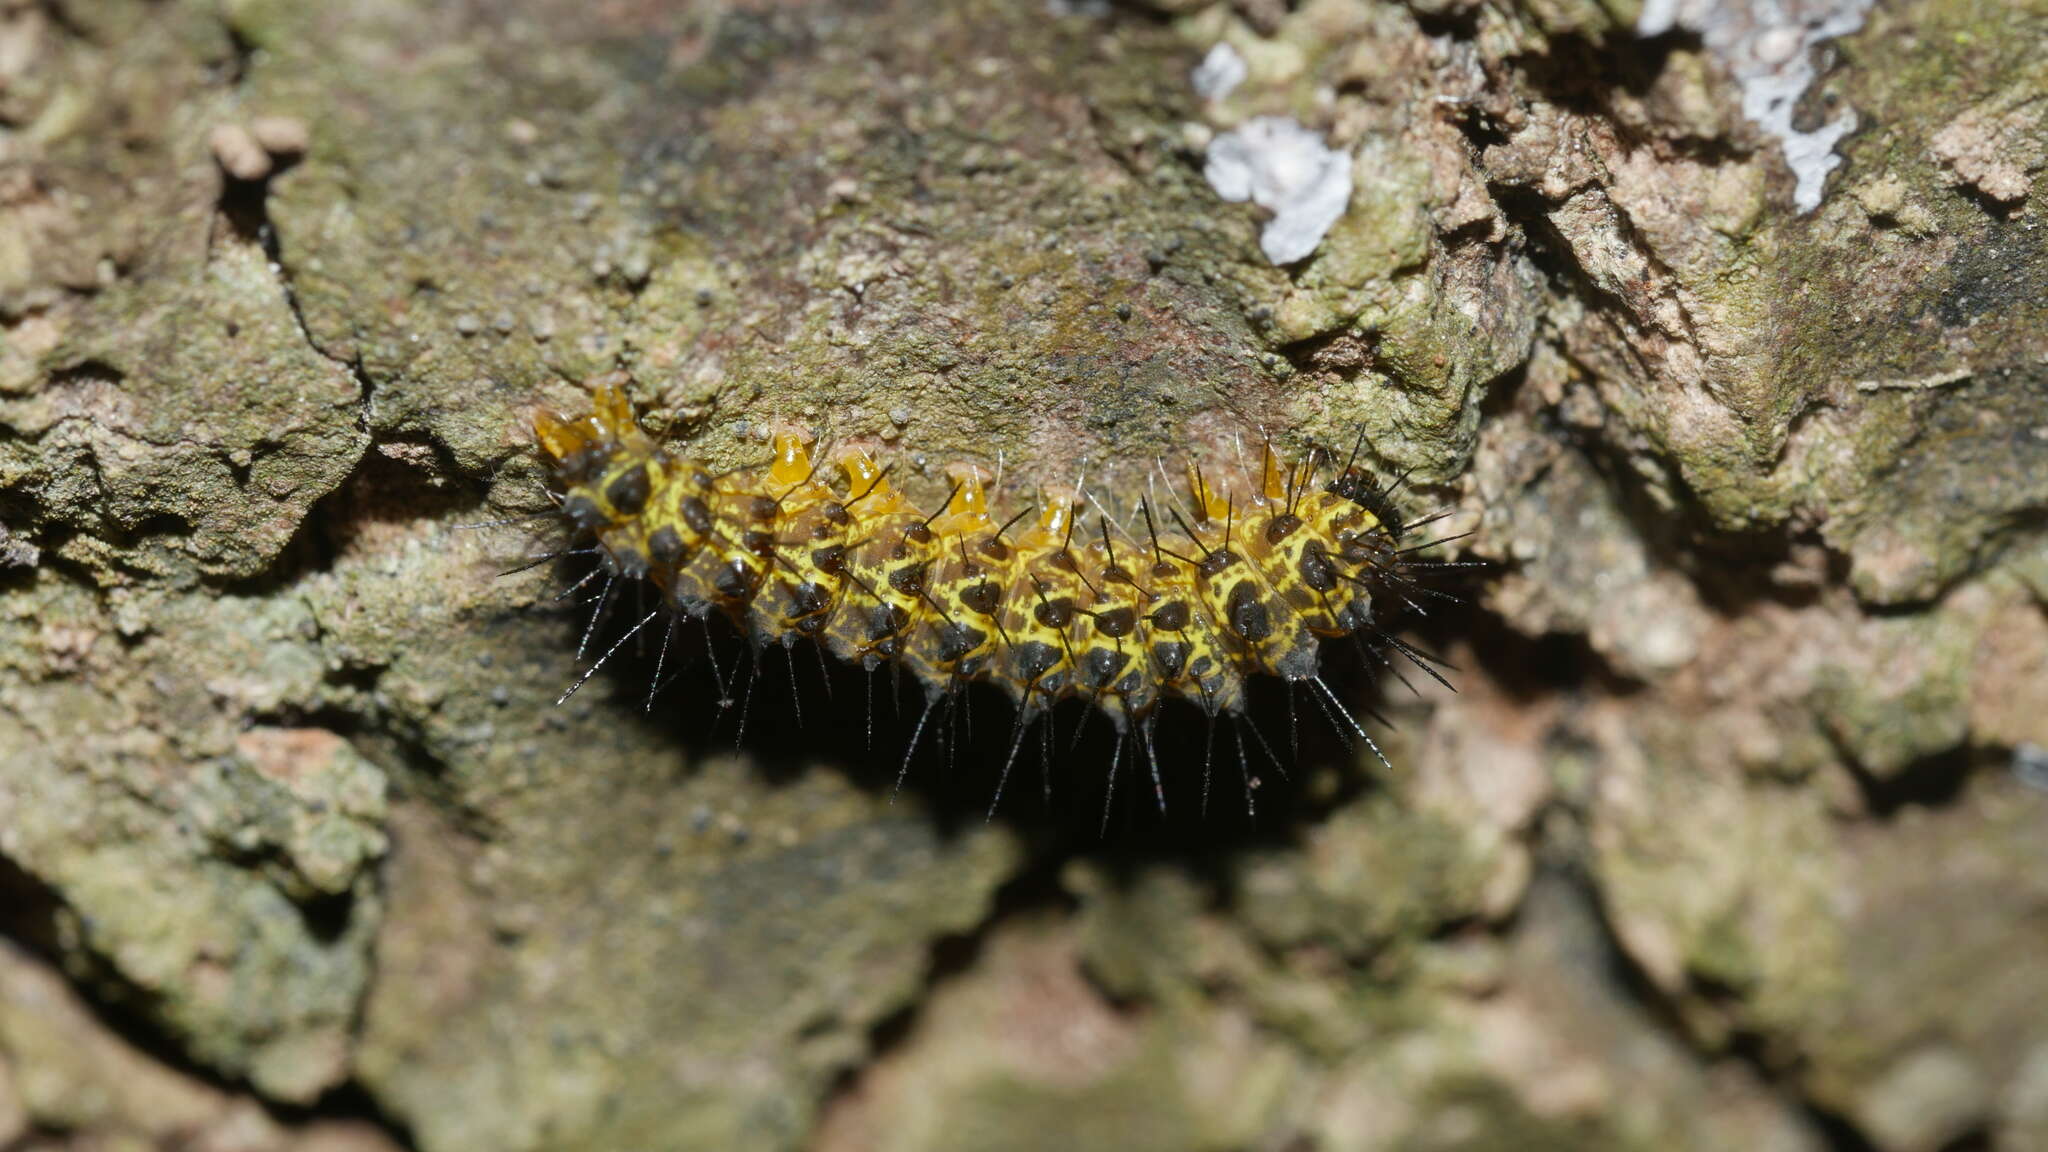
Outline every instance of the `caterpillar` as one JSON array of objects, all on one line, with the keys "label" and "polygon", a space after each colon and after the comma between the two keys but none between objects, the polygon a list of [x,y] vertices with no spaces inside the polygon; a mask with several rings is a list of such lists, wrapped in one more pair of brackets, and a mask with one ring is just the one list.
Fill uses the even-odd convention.
[{"label": "caterpillar", "polygon": [[[1061,701],[1079,698],[1108,718],[1120,738],[1143,746],[1161,812],[1166,802],[1153,736],[1162,704],[1179,698],[1214,719],[1243,712],[1247,680],[1268,675],[1305,688],[1384,764],[1385,757],[1320,674],[1320,647],[1330,638],[1369,638],[1382,665],[1390,648],[1448,687],[1433,658],[1381,626],[1382,609],[1439,593],[1418,584],[1419,569],[1458,566],[1419,558],[1404,538],[1424,521],[1405,524],[1387,486],[1357,464],[1357,452],[1318,485],[1322,453],[1283,465],[1268,446],[1250,482],[1215,483],[1190,461],[1186,502],[1140,499],[1129,528],[1101,513],[1092,532],[1082,532],[1081,492],[1057,490],[1007,519],[997,519],[979,468],[961,463],[943,469],[951,490],[933,510],[919,509],[890,479],[892,470],[858,447],[820,453],[798,430],[776,431],[767,465],[719,474],[649,437],[618,381],[602,380],[586,415],[537,410],[532,427],[560,515],[593,546],[606,581],[645,580],[661,601],[619,643],[656,620],[727,618],[759,649],[806,639],[870,671],[891,664],[923,686],[924,708],[905,754],[906,771],[933,708],[972,682],[996,685],[1013,701],[1017,718],[990,812],[996,808],[1026,728]],[[572,694],[604,662],[600,657],[569,690]]]}]

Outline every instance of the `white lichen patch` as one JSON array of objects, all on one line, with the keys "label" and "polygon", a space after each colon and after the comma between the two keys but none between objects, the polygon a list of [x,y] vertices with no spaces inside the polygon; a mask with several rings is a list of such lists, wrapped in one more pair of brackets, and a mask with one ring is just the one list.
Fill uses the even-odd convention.
[{"label": "white lichen patch", "polygon": [[1275,264],[1289,264],[1309,256],[1345,211],[1352,192],[1352,157],[1346,152],[1330,149],[1320,135],[1285,117],[1260,117],[1214,139],[1208,147],[1204,175],[1213,189],[1227,202],[1250,201],[1275,213],[1259,237],[1262,251]]},{"label": "white lichen patch", "polygon": [[1698,33],[1706,47],[1725,63],[1741,86],[1744,116],[1778,142],[1795,179],[1794,204],[1802,214],[1819,207],[1827,175],[1842,162],[1833,149],[1858,123],[1853,109],[1846,109],[1811,131],[1802,131],[1793,123],[1800,99],[1818,77],[1813,58],[1814,46],[1860,29],[1873,0],[1646,0],[1637,22],[1637,34],[1648,38],[1679,27]]},{"label": "white lichen patch", "polygon": [[1217,42],[1191,72],[1190,81],[1198,95],[1210,101],[1226,99],[1249,75],[1249,67],[1243,56],[1227,42]]}]

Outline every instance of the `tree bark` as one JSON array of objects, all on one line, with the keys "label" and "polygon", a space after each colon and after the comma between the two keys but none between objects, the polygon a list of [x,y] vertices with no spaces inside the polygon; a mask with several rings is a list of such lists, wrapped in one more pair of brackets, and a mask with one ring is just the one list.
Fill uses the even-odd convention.
[{"label": "tree bark", "polygon": [[[0,7],[0,1148],[126,1140],[260,1149],[1659,1148],[2048,1148],[2048,269],[2034,181],[2048,162],[2048,10],[1991,1],[1335,0],[770,3],[49,0]],[[920,499],[944,497],[948,461],[1000,466],[1008,508],[1074,479],[1123,516],[1173,463],[1352,448],[1465,560],[1405,622],[1457,690],[1367,655],[1349,669],[1391,772],[1276,694],[1251,714],[1287,778],[1222,730],[1168,767],[1169,819],[1103,739],[1080,742],[1026,740],[1003,812],[984,824],[1012,713],[975,697],[895,788],[914,708],[879,678],[684,630],[658,660],[682,677],[645,708],[652,649],[555,704],[581,670],[575,558],[495,578],[559,542],[529,438],[531,410],[586,406],[585,380],[615,370],[673,443],[720,469],[758,465],[774,426],[874,447]],[[1095,839],[1113,764],[1121,816]]]}]

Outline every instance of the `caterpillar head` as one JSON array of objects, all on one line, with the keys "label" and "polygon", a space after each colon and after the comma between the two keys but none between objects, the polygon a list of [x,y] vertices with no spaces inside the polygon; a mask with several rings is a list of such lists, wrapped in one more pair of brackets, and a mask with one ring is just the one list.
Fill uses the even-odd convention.
[{"label": "caterpillar head", "polygon": [[1331,480],[1326,486],[1326,491],[1352,502],[1372,515],[1381,531],[1391,542],[1398,543],[1404,532],[1405,526],[1400,512],[1393,502],[1389,490],[1371,473],[1359,468],[1348,468]]}]

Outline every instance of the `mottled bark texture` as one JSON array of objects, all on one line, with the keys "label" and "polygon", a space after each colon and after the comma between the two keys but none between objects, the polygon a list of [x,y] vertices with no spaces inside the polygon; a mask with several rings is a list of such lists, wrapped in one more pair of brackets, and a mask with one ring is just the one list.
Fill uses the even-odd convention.
[{"label": "mottled bark texture", "polygon": [[[1625,0],[1177,0],[1145,7],[1083,2],[4,0],[0,24],[0,1147],[505,1151],[593,1149],[1845,1149],[2048,1149],[2048,229],[2040,228],[2048,12],[1994,0],[1700,4]],[[980,824],[1002,709],[948,777],[934,752],[892,804],[893,750],[862,756],[859,676],[827,699],[801,652],[802,736],[775,654],[741,748],[703,665],[643,716],[641,677],[600,675],[564,707],[578,630],[549,565],[500,580],[547,527],[457,528],[542,507],[522,419],[613,368],[678,437],[719,466],[754,462],[777,420],[890,449],[926,496],[946,460],[1003,461],[1010,501],[1076,476],[1125,509],[1159,456],[1369,441],[1368,457],[1493,566],[1424,623],[1460,690],[1388,694],[1390,777],[1310,736],[1291,781],[1267,770],[1258,830],[1245,832],[1235,751],[1220,734],[1209,821],[1193,820],[1199,764],[1178,764],[1172,836],[1138,806],[1094,844],[1103,745],[1056,766],[1074,821],[1036,817],[1036,744],[1025,755],[1018,816]],[[1352,199],[1310,258],[1277,268],[1260,251],[1261,208],[1223,201],[1202,177],[1207,142],[1255,117],[1289,117],[1352,159]],[[1198,97],[1190,70],[1222,42],[1244,79]],[[902,747],[883,678],[877,743]]]}]

